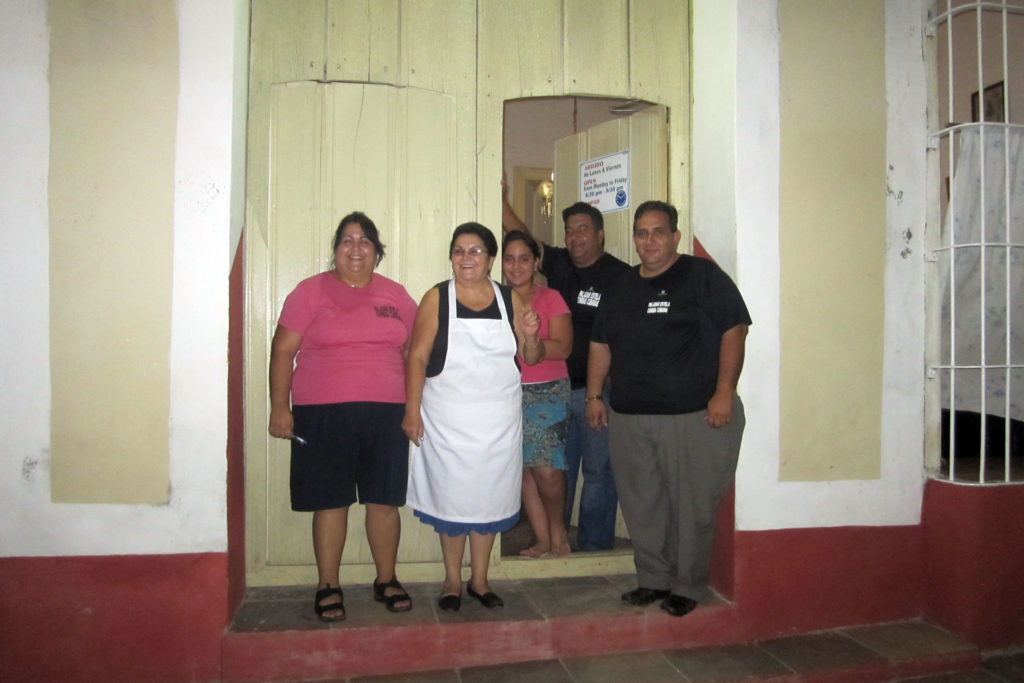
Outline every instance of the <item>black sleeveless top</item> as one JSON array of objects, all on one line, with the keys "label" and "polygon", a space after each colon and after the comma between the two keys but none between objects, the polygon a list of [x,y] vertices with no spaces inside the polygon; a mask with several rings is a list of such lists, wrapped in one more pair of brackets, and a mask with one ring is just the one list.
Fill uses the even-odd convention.
[{"label": "black sleeveless top", "polygon": [[[438,311],[438,328],[426,370],[426,377],[435,377],[443,370],[447,353],[448,331],[448,280],[435,284],[439,294]],[[456,313],[458,318],[467,319],[501,319],[500,309],[495,298],[488,307],[480,311],[473,310],[456,301]],[[504,285],[498,284],[506,309],[509,313],[508,319],[510,327],[514,334],[512,294],[511,288]],[[519,362],[517,357],[515,361],[518,369]]]}]

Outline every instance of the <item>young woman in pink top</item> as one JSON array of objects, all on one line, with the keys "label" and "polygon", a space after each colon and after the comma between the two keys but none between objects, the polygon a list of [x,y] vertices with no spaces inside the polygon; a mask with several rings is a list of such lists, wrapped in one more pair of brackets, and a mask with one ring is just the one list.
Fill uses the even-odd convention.
[{"label": "young woman in pink top", "polygon": [[545,556],[564,557],[571,553],[564,518],[566,482],[565,448],[568,435],[568,412],[570,384],[565,360],[572,349],[572,328],[569,309],[559,293],[534,281],[540,258],[539,246],[532,236],[522,231],[510,231],[504,236],[502,246],[502,269],[505,280],[540,317],[540,338],[544,340],[546,351],[545,359],[534,366],[521,363],[523,390],[523,460],[522,505],[536,538],[536,543],[519,554],[535,558]]}]

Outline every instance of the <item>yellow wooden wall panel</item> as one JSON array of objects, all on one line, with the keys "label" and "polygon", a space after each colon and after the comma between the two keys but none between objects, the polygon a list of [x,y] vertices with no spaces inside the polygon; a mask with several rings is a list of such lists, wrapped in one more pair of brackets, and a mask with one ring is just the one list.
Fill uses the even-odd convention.
[{"label": "yellow wooden wall panel", "polygon": [[564,234],[560,211],[579,200],[578,182],[579,165],[588,155],[586,133],[582,132],[559,139],[555,142],[554,157],[554,190],[553,205],[558,227],[555,231],[559,236],[559,242]]},{"label": "yellow wooden wall panel", "polygon": [[402,82],[407,85],[472,99],[475,89],[476,27],[477,23],[476,4],[473,0],[433,0],[427,3],[420,0],[407,0],[402,4],[401,27]]},{"label": "yellow wooden wall panel", "polygon": [[330,243],[325,244],[323,232],[330,227],[323,225],[319,207],[322,201],[323,189],[318,181],[321,176],[322,119],[325,107],[323,90],[314,83],[295,83],[272,86],[272,128],[270,177],[270,221],[279,229],[270,233],[269,245],[275,267],[271,281],[271,305],[275,322],[285,298],[299,280],[326,269],[330,260]]},{"label": "yellow wooden wall panel", "polygon": [[[615,119],[597,125],[589,129],[587,137],[588,141],[584,160],[592,159],[625,149],[630,146],[628,119]],[[631,238],[631,213],[627,210],[604,213],[605,248],[608,252],[623,261],[630,262],[635,252]],[[630,166],[630,173],[632,176],[635,164],[631,153]]]},{"label": "yellow wooden wall panel", "polygon": [[[402,6],[402,46],[404,82],[409,86],[451,95],[452,114],[455,118],[455,134],[444,138],[450,147],[443,154],[454,153],[454,166],[445,180],[454,194],[456,212],[444,233],[448,238],[457,223],[478,219],[477,152],[477,18],[476,3],[472,0],[408,0]],[[424,131],[429,140],[440,140],[445,131]],[[436,265],[415,266],[418,271],[433,272]],[[431,238],[440,237],[430,232]]]},{"label": "yellow wooden wall panel", "polygon": [[629,11],[630,95],[640,99],[651,99],[659,101],[680,86],[680,76],[689,74],[689,12],[688,3],[677,0],[632,0]]},{"label": "yellow wooden wall panel", "polygon": [[563,59],[563,29],[561,4],[557,2],[536,2],[532,0],[483,0],[480,4],[479,62],[481,99],[489,101],[499,90],[502,96],[497,103],[499,111],[504,99],[558,95],[564,91],[562,81]]},{"label": "yellow wooden wall panel", "polygon": [[[325,117],[324,166],[325,207],[334,215],[334,225],[344,215],[354,210],[364,211],[377,225],[383,243],[394,243],[396,233],[392,208],[399,178],[403,171],[399,151],[402,137],[400,99],[401,90],[392,86],[356,83],[336,83],[324,86],[327,92],[328,112]],[[385,275],[391,276],[393,259],[387,257],[379,270]]]},{"label": "yellow wooden wall panel", "polygon": [[455,98],[441,93],[410,88],[406,92],[406,107],[407,142],[404,146],[405,159],[402,192],[396,196],[395,214],[400,217],[401,234],[393,240],[400,259],[400,272],[396,275],[417,302],[431,285],[450,277],[451,271],[446,251],[457,220],[458,189],[451,179],[459,177]]},{"label": "yellow wooden wall panel", "polygon": [[319,80],[324,76],[324,65],[327,7],[324,0],[252,0],[250,12],[249,89],[245,248],[246,280],[251,291],[246,303],[247,348],[245,393],[246,413],[246,527],[247,570],[254,575],[264,568],[267,555],[268,471],[276,458],[287,458],[287,443],[267,438],[266,429],[269,412],[266,378],[270,341],[285,293],[276,292],[268,273],[273,250],[269,248],[270,182],[270,144],[272,112],[272,85]]},{"label": "yellow wooden wall panel", "polygon": [[629,130],[630,148],[643,163],[631,164],[631,193],[630,203],[633,208],[640,202],[649,199],[667,200],[667,186],[662,186],[662,179],[666,177],[668,156],[666,130],[667,107],[657,106],[645,109],[626,120]]},{"label": "yellow wooden wall panel", "polygon": [[[556,2],[481,0],[478,41],[478,86],[476,119],[477,125],[477,174],[480,194],[476,212],[480,221],[500,235],[501,207],[500,181],[503,165],[503,117],[505,100],[524,97],[561,95],[565,93],[562,81],[564,40],[561,3]],[[495,275],[499,275],[496,262]]]},{"label": "yellow wooden wall panel", "polygon": [[277,83],[320,80],[324,73],[326,3],[322,0],[252,0],[250,22],[249,109],[247,143],[247,163],[250,169],[261,169],[261,173],[255,177],[247,173],[246,205],[247,209],[246,231],[259,236],[266,244],[267,236],[267,175],[271,112],[270,85]]},{"label": "yellow wooden wall panel", "polygon": [[[271,300],[269,329],[275,328],[284,300],[300,280],[324,268],[324,262],[330,258],[330,244],[324,249],[319,205],[322,197],[321,174],[322,121],[325,104],[322,86],[308,82],[274,85],[271,90],[272,131],[269,184],[270,226],[268,251],[271,274],[267,282]],[[289,472],[290,443],[280,439],[266,439],[266,485],[269,514],[268,546],[271,550],[268,560],[275,563],[295,563],[307,561],[310,542],[309,514],[290,513]]]},{"label": "yellow wooden wall panel", "polygon": [[566,92],[595,95],[619,96],[629,92],[629,30],[630,22],[628,0],[563,0],[564,26],[564,65],[563,86]]},{"label": "yellow wooden wall panel", "polygon": [[401,63],[399,43],[400,23],[400,0],[327,0],[327,26],[325,60],[326,80],[332,81],[337,80],[399,84]]},{"label": "yellow wooden wall panel", "polygon": [[321,79],[324,73],[326,3],[322,0],[252,0],[250,63],[257,71],[252,75],[258,82],[267,83]]},{"label": "yellow wooden wall panel", "polygon": [[689,251],[692,238],[690,219],[690,180],[689,169],[690,147],[690,46],[689,3],[676,0],[631,0],[630,9],[630,96],[663,104],[669,108],[668,149],[667,167],[669,171],[668,200],[679,209],[679,229],[684,234],[680,247]]}]

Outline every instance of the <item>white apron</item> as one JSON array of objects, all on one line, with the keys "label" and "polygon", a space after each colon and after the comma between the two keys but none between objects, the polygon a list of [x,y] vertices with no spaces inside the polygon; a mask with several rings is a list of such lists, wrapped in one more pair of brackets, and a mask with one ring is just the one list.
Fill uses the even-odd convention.
[{"label": "white apron", "polygon": [[515,364],[516,339],[509,324],[509,314],[498,286],[492,282],[502,320],[457,318],[455,289],[453,280],[448,283],[448,347],[443,369],[437,376],[426,379],[421,404],[424,433],[422,445],[411,448],[407,502],[413,509],[444,521],[464,523],[491,523],[510,517],[520,510],[522,465],[522,421],[521,376]]}]

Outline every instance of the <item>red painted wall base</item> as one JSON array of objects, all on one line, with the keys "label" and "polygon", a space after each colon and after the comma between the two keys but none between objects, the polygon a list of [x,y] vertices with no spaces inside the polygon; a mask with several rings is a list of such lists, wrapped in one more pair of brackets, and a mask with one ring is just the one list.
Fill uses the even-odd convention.
[{"label": "red painted wall base", "polygon": [[245,472],[244,427],[244,257],[243,240],[239,240],[229,278],[229,301],[228,372],[227,403],[228,407],[227,458],[227,514],[229,577],[229,605],[231,614],[235,612],[243,599],[245,591]]},{"label": "red painted wall base", "polygon": [[0,680],[7,681],[212,681],[220,678],[222,636],[227,619],[227,554],[211,554],[0,559]]},{"label": "red painted wall base", "polygon": [[[1024,486],[979,487],[927,482],[921,526],[823,528],[733,532],[723,523],[714,582],[732,589],[732,604],[703,612],[699,624],[681,620],[679,627],[696,628],[718,644],[840,626],[928,617],[986,649],[1024,645]],[[38,558],[0,558],[0,681],[205,681],[223,679],[228,673],[225,657],[252,642],[224,633],[230,618],[228,580],[231,570],[226,553],[180,555]],[[619,627],[594,617],[584,627],[610,633]],[[265,634],[264,639],[287,649],[294,637],[284,634]],[[731,498],[726,497],[722,519],[731,519]],[[554,635],[537,632],[529,636],[553,639]],[[636,642],[641,649],[655,642]]]},{"label": "red painted wall base", "polygon": [[929,480],[925,489],[923,513],[924,549],[928,562],[924,581],[928,616],[945,627],[962,635],[984,649],[998,648],[1024,644],[1024,485],[976,486]]},{"label": "red painted wall base", "polygon": [[771,627],[777,634],[813,630],[851,624],[873,623],[912,618],[921,614],[921,529],[915,525],[889,527],[841,527],[742,532],[736,534],[735,582],[736,588],[734,599],[744,621],[750,621],[760,633]]}]

